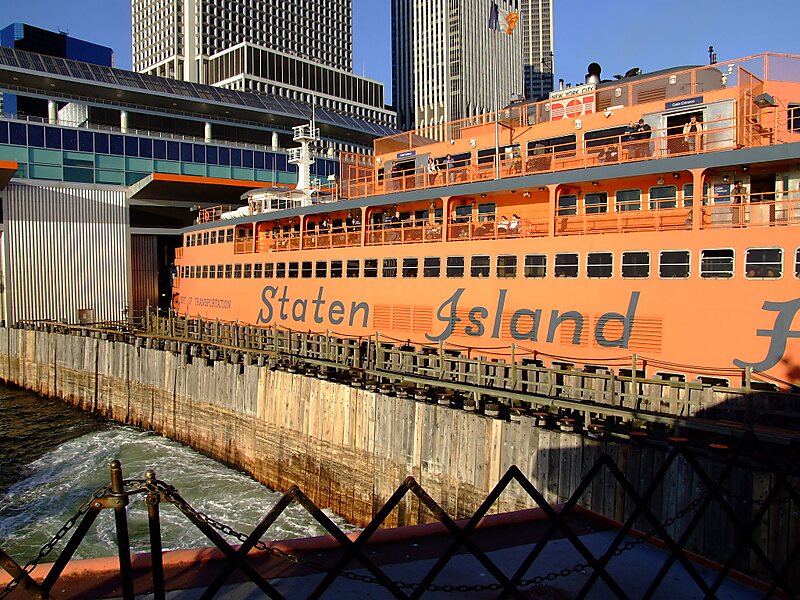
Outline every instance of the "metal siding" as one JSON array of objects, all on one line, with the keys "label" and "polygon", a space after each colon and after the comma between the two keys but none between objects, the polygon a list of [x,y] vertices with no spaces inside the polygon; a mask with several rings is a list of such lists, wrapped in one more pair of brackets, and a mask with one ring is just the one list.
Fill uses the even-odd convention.
[{"label": "metal siding", "polygon": [[133,235],[131,239],[131,264],[132,272],[131,295],[131,307],[134,314],[138,315],[146,308],[148,303],[152,306],[158,306],[158,262],[157,239],[156,235]]},{"label": "metal siding", "polygon": [[84,186],[49,184],[13,183],[8,186],[6,194],[6,257],[8,322],[12,323],[28,319],[56,319],[77,322],[77,309],[92,308],[96,320],[120,320],[128,303],[128,278],[129,262],[126,248],[129,231],[128,210],[124,190],[99,186]]}]

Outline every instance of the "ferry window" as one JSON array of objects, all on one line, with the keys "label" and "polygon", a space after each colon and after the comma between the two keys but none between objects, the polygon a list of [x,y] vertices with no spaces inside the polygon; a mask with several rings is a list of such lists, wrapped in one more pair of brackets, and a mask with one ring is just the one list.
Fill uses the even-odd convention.
[{"label": "ferry window", "polygon": [[212,279],[216,278],[216,266],[212,264],[209,268],[209,270],[208,277]]},{"label": "ferry window", "polygon": [[252,264],[249,264],[249,263],[244,265],[243,273],[243,277],[246,278],[251,278],[252,276]]},{"label": "ferry window", "polygon": [[233,238],[234,232],[233,228],[228,228],[226,231],[226,242],[233,242]]},{"label": "ferry window", "polygon": [[217,240],[216,238],[217,236],[217,232],[218,231],[214,230],[210,232],[210,238],[209,243],[212,244],[216,244]]},{"label": "ferry window", "polygon": [[562,216],[573,215],[577,214],[577,195],[563,195],[559,197],[558,204],[558,215]]},{"label": "ferry window", "polygon": [[299,263],[294,261],[288,263],[288,278],[299,278]]},{"label": "ferry window", "polygon": [[645,278],[650,276],[650,259],[649,252],[622,252],[622,258],[621,273],[623,278]]},{"label": "ferry window", "polygon": [[676,208],[677,191],[677,187],[673,185],[665,185],[663,186],[657,186],[649,188],[650,206],[651,210]]},{"label": "ferry window", "polygon": [[441,261],[440,257],[425,257],[423,263],[423,276],[428,278],[439,277],[440,275],[440,269]]},{"label": "ferry window", "polygon": [[621,138],[627,130],[627,126],[618,126],[609,128],[590,131],[585,132],[583,137],[587,148],[593,148],[607,146],[621,143]]},{"label": "ferry window", "polygon": [[267,278],[273,278],[274,276],[274,263],[268,262],[264,264],[264,277]]},{"label": "ferry window", "polygon": [[527,146],[529,156],[533,154],[558,153],[572,151],[576,150],[576,135],[573,134],[554,138],[529,141]]},{"label": "ferry window", "polygon": [[404,278],[410,278],[417,277],[418,271],[418,258],[403,258],[403,267],[402,274]]},{"label": "ferry window", "polygon": [[237,264],[235,265],[234,266],[234,278],[238,279],[242,278],[242,266],[241,264]]},{"label": "ferry window", "polygon": [[632,189],[628,190],[620,190],[615,193],[616,207],[616,211],[620,212],[637,210],[641,210],[641,190],[637,189]]},{"label": "ferry window", "polygon": [[613,266],[613,255],[609,252],[592,252],[587,255],[587,276],[591,278],[608,278],[612,276]]},{"label": "ferry window", "polygon": [[450,278],[457,278],[464,277],[465,269],[465,261],[463,256],[451,256],[447,257],[446,276]]},{"label": "ferry window", "polygon": [[513,255],[501,255],[497,257],[497,263],[496,274],[498,278],[512,278],[516,277],[517,267],[517,256]]},{"label": "ferry window", "polygon": [[341,260],[333,260],[330,264],[330,278],[341,278],[343,274],[343,264]]},{"label": "ferry window", "polygon": [[659,268],[659,276],[662,278],[685,278],[689,277],[690,271],[690,255],[689,251],[663,251],[660,253]]},{"label": "ferry window", "polygon": [[495,220],[496,208],[496,203],[484,203],[478,205],[478,221],[491,221]]},{"label": "ferry window", "polygon": [[277,263],[276,262],[275,274],[276,278],[285,278],[286,276],[286,263],[281,262]]},{"label": "ferry window", "polygon": [[800,249],[799,247],[796,251],[795,256],[795,276],[796,278],[800,278]]},{"label": "ferry window", "polygon": [[568,277],[573,278],[578,276],[578,253],[563,253],[555,255],[555,266],[554,273],[556,277]]},{"label": "ferry window", "polygon": [[232,278],[233,272],[233,267],[231,264],[227,264],[226,266],[225,264],[225,278],[228,279]]},{"label": "ferry window", "polygon": [[194,276],[194,267],[193,265],[188,267],[187,276],[189,278],[193,278]]},{"label": "ferry window", "polygon": [[262,278],[262,270],[263,266],[262,263],[255,263],[253,266],[253,278]]},{"label": "ferry window", "polygon": [[477,164],[493,164],[496,150],[493,146],[492,148],[482,149],[478,150],[477,155]]},{"label": "ferry window", "polygon": [[527,278],[544,278],[546,274],[547,255],[525,255],[524,276]]},{"label": "ferry window", "polygon": [[454,214],[453,223],[465,223],[470,221],[472,216],[472,208],[473,208],[471,204],[455,206]]},{"label": "ferry window", "polygon": [[207,231],[203,233],[203,239],[202,244],[204,245],[208,245],[209,243],[209,231],[208,233]]},{"label": "ferry window", "polygon": [[383,258],[383,265],[382,276],[386,278],[393,278],[397,277],[397,259],[393,258]]},{"label": "ferry window", "polygon": [[730,278],[733,276],[734,262],[734,253],[732,249],[710,249],[701,251],[700,274],[702,278]]},{"label": "ferry window", "polygon": [[378,259],[364,259],[364,277],[375,278],[378,276]]},{"label": "ferry window", "polygon": [[584,208],[586,214],[606,213],[608,210],[608,194],[605,192],[599,192],[597,193],[586,193],[584,200]]},{"label": "ferry window", "polygon": [[223,278],[223,274],[224,266],[220,264],[218,264],[217,267],[217,279],[221,279]]},{"label": "ferry window", "polygon": [[789,131],[800,131],[800,104],[796,103],[788,103],[788,119],[787,123]]},{"label": "ferry window", "polygon": [[[683,186],[683,207],[691,207],[693,204],[693,183],[688,183]],[[704,183],[703,188],[703,197],[706,198],[708,197],[708,192],[709,188],[708,183]]]},{"label": "ferry window", "polygon": [[348,259],[346,265],[346,276],[349,278],[356,278],[360,276],[360,261],[357,259]]},{"label": "ferry window", "polygon": [[746,277],[751,278],[779,278],[782,274],[782,249],[776,248],[752,248],[746,250],[745,269]]},{"label": "ferry window", "polygon": [[301,268],[301,276],[304,278],[313,278],[313,261],[303,261]]},{"label": "ferry window", "polygon": [[315,268],[315,274],[316,278],[323,278],[327,277],[327,261],[317,261]]},{"label": "ferry window", "polygon": [[476,278],[485,278],[490,276],[490,256],[473,256],[471,259],[471,269],[470,276]]},{"label": "ferry window", "polygon": [[208,279],[208,265],[203,265],[202,268],[202,278],[206,279],[207,277]]}]

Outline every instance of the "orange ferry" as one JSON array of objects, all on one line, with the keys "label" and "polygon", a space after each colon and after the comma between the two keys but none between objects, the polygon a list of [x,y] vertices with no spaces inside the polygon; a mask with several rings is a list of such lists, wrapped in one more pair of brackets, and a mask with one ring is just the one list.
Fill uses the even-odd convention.
[{"label": "orange ferry", "polygon": [[766,54],[733,61],[583,85],[553,92],[547,102],[512,105],[500,111],[375,140],[374,155],[342,155],[339,181],[327,189],[315,188],[308,179],[309,147],[317,135],[313,125],[295,128],[295,139],[302,144],[289,159],[300,166],[300,189],[287,192],[267,188],[247,194],[248,206],[224,214],[220,208],[202,210],[196,224],[183,230],[173,302],[178,314],[347,337],[376,337],[385,342],[589,369],[640,370],[650,376],[704,378],[719,384],[758,380],[783,389],[800,381],[800,55]]}]

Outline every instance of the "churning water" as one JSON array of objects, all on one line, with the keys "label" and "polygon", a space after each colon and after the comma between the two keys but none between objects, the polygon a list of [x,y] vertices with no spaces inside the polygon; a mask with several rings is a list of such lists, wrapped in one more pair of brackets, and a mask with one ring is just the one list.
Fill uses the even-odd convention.
[{"label": "churning water", "polygon": [[[35,556],[41,547],[97,488],[110,483],[109,464],[114,458],[121,461],[125,478],[143,479],[146,470],[155,469],[158,478],[174,486],[193,507],[247,535],[279,499],[281,494],[272,491],[248,477],[186,447],[155,434],[117,425],[88,415],[60,401],[40,397],[34,394],[0,386],[0,546],[22,565]],[[212,545],[173,505],[161,504],[164,550]],[[326,532],[298,505],[293,504],[267,532],[263,539],[283,539],[321,535]],[[103,510],[76,554],[78,558],[116,555],[113,512]],[[129,506],[128,514],[132,551],[148,551],[147,513],[142,496],[138,494]],[[341,529],[352,529],[340,519],[328,513]],[[45,561],[52,561],[63,546],[63,541]]]}]

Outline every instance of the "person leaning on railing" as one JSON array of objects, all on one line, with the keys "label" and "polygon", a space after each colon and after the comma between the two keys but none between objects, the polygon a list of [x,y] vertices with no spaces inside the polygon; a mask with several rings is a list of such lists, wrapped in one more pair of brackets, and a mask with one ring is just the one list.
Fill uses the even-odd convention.
[{"label": "person leaning on railing", "polygon": [[684,125],[683,132],[687,152],[694,152],[702,149],[703,127],[702,123],[697,121],[697,117],[692,115],[689,122]]},{"label": "person leaning on railing", "polygon": [[734,226],[739,226],[742,222],[742,214],[744,201],[747,191],[741,180],[735,180],[733,189],[731,190],[732,206],[732,220]]}]

